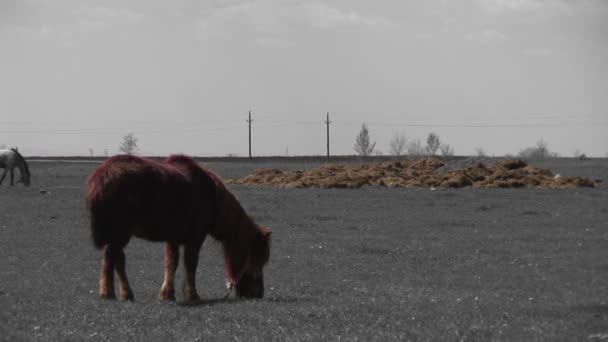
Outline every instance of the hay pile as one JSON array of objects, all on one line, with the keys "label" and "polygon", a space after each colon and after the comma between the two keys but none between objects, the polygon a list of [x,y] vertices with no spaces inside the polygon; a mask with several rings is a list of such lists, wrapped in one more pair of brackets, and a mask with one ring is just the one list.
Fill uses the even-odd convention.
[{"label": "hay pile", "polygon": [[463,187],[486,188],[516,188],[521,187],[556,188],[596,187],[598,183],[589,179],[577,177],[564,177],[556,176],[549,170],[528,166],[523,160],[510,160],[487,166],[481,163],[461,169],[442,172],[434,172],[445,164],[434,157],[414,160],[378,163],[356,166],[349,166],[334,164],[327,164],[315,169],[292,171],[287,172],[276,169],[258,169],[251,174],[242,178],[229,181],[229,183],[259,186],[267,186],[287,188],[303,188],[307,187],[330,188],[359,188],[363,186],[377,186],[409,188],[414,187],[434,187],[457,188]]}]

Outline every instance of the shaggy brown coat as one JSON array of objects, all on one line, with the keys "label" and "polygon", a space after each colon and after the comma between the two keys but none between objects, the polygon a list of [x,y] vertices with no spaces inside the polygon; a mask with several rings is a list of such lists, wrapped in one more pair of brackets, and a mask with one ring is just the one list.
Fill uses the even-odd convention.
[{"label": "shaggy brown coat", "polygon": [[133,295],[126,277],[124,248],[132,236],[152,241],[162,241],[166,243],[165,264],[165,278],[159,294],[160,299],[175,300],[174,279],[179,257],[179,246],[184,246],[185,286],[184,295],[186,300],[198,300],[195,282],[199,251],[208,233],[223,244],[229,284],[236,288],[237,295],[248,297],[262,297],[264,291],[262,270],[269,257],[270,230],[256,224],[218,177],[186,156],[173,156],[162,162],[126,155],[120,155],[107,160],[92,173],[87,182],[86,204],[90,214],[92,239],[97,248],[104,248],[99,295],[103,298],[115,298],[113,276],[114,269],[119,277],[122,300],[132,300]]}]

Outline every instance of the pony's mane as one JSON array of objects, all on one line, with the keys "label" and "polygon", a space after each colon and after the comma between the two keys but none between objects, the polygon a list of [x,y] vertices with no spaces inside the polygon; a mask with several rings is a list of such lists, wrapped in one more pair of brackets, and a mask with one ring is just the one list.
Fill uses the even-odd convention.
[{"label": "pony's mane", "polygon": [[25,174],[26,173],[29,177],[30,173],[29,168],[27,162],[26,162],[24,157],[20,154],[17,148],[10,148],[10,149],[15,155],[19,162],[20,161],[23,165]]},{"label": "pony's mane", "polygon": [[[220,235],[220,240],[227,242],[223,244],[224,255],[226,262],[225,269],[231,281],[238,281],[238,269],[241,269],[246,261],[247,255],[250,251],[256,262],[260,262],[265,265],[268,260],[268,252],[269,244],[266,245],[266,251],[260,249],[259,243],[262,242],[266,229],[259,226],[251,216],[249,216],[238,200],[226,187],[218,176],[207,170],[205,170],[215,181],[217,189],[217,196],[218,202],[222,203],[215,231],[211,231],[212,237],[215,233]],[[244,235],[249,237],[241,241],[235,237],[240,235]],[[243,245],[243,241],[249,241],[253,242],[249,246]]]},{"label": "pony's mane", "polygon": [[251,220],[236,198],[226,187],[218,175],[202,166],[189,156],[179,154],[169,156],[165,161],[166,164],[175,165],[180,165],[203,176],[208,179],[214,184],[215,190],[216,201],[221,204],[222,209],[218,216],[218,221],[215,228],[210,232],[213,237],[219,240],[223,240],[228,236],[239,232],[226,231],[225,228],[241,228],[243,224],[235,225],[234,222],[239,221],[243,223],[242,219],[246,217]]},{"label": "pony's mane", "polygon": [[166,163],[182,165],[214,183],[216,200],[218,204],[216,222],[209,232],[212,237],[222,242],[224,255],[226,263],[225,268],[230,281],[238,281],[239,274],[246,265],[248,255],[253,256],[255,262],[267,263],[268,257],[268,243],[265,250],[258,245],[265,242],[264,231],[245,210],[235,196],[225,185],[219,176],[196,162],[193,158],[182,155],[174,155],[167,158]]}]

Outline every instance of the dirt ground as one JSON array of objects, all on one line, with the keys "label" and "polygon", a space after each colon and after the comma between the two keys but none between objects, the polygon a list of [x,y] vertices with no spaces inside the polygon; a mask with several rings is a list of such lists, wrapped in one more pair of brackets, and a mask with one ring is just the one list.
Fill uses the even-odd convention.
[{"label": "dirt ground", "polygon": [[[597,188],[557,189],[452,189],[364,187],[357,189],[286,189],[229,185],[255,220],[273,229],[272,258],[266,270],[266,297],[261,300],[223,300],[225,278],[219,244],[209,239],[202,250],[197,282],[203,301],[196,306],[179,303],[160,303],[155,299],[163,278],[163,245],[135,239],[126,248],[128,270],[136,302],[100,301],[96,296],[101,255],[91,244],[83,194],[85,179],[98,163],[31,162],[32,187],[0,185],[0,341],[72,341],[95,340],[164,341],[168,340],[297,341],[351,340],[370,341],[608,341],[608,159],[553,159],[529,164],[562,174],[603,180]],[[319,167],[324,161],[209,162],[207,166],[226,179],[240,178],[260,168],[295,170]],[[182,282],[181,265],[177,281]]]}]

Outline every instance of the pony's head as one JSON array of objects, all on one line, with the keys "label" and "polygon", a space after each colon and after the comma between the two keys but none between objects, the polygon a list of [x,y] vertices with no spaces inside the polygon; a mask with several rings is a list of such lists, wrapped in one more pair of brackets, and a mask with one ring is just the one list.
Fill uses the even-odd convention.
[{"label": "pony's head", "polygon": [[251,246],[242,269],[236,274],[229,275],[228,286],[235,289],[237,297],[252,298],[262,298],[264,294],[264,281],[263,268],[268,261],[270,253],[270,239],[271,231],[267,228],[259,226],[255,231]]},{"label": "pony's head", "polygon": [[28,172],[27,174],[23,174],[21,175],[21,179],[16,182],[21,183],[25,184],[24,185],[29,187],[30,185],[30,175]]}]

